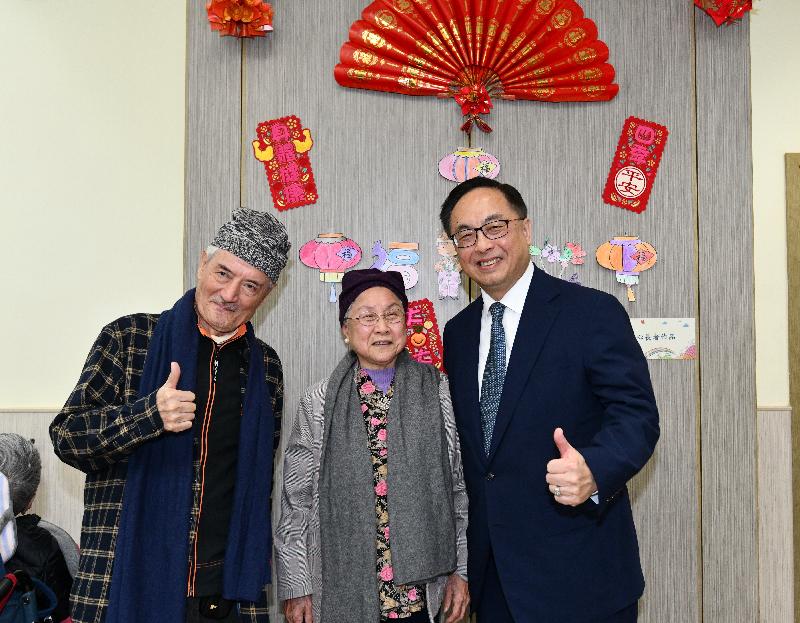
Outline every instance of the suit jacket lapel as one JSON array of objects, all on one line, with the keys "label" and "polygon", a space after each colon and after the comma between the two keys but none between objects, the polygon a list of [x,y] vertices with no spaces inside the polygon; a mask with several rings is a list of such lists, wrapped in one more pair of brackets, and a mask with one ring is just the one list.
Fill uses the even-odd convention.
[{"label": "suit jacket lapel", "polygon": [[472,439],[472,447],[476,448],[481,461],[485,463],[487,458],[483,449],[483,435],[482,431],[479,398],[478,367],[479,359],[479,339],[481,328],[481,317],[483,305],[481,296],[471,306],[469,315],[467,319],[467,330],[465,334],[468,338],[464,340],[464,371],[467,376],[465,384],[465,402],[469,410],[465,430]]},{"label": "suit jacket lapel", "polygon": [[559,293],[555,285],[555,278],[536,268],[526,299],[516,334],[505,378],[502,396],[495,425],[488,459],[491,461],[511,420],[531,372],[537,360],[552,325],[560,310],[558,299]]}]

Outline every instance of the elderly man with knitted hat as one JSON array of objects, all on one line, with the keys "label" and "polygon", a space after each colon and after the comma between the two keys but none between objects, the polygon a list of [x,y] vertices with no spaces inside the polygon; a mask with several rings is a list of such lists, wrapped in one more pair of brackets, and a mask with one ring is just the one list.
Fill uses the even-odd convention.
[{"label": "elderly man with knitted hat", "polygon": [[249,321],[275,285],[286,263],[290,245],[285,227],[268,213],[238,209],[202,254],[195,287],[184,294],[172,308],[160,314],[137,313],[117,319],[103,328],[92,348],[75,389],[49,428],[57,456],[86,474],[80,564],[72,589],[72,616],[75,623],[152,623],[158,621],[268,621],[265,587],[271,580],[271,503],[273,456],[279,445],[279,426],[283,405],[283,375],[280,361],[274,350],[256,337]]}]

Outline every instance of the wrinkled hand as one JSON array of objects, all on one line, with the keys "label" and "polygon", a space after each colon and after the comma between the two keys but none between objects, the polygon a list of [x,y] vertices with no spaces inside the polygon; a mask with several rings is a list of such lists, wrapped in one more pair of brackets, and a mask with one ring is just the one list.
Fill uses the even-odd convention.
[{"label": "wrinkled hand", "polygon": [[284,613],[287,623],[313,623],[312,604],[312,595],[308,595],[300,597],[288,599],[284,601]]},{"label": "wrinkled hand", "polygon": [[195,396],[193,392],[177,390],[177,385],[181,372],[178,362],[172,362],[170,373],[166,382],[156,393],[156,405],[165,430],[171,432],[180,432],[191,428],[195,413]]},{"label": "wrinkled hand", "polygon": [[465,618],[468,615],[470,599],[467,582],[457,574],[453,573],[448,579],[446,584],[442,606],[442,621],[445,623],[455,623]]},{"label": "wrinkled hand", "polygon": [[[555,443],[560,453],[560,458],[548,461],[546,479],[550,491],[557,502],[570,506],[576,506],[586,501],[597,489],[594,478],[581,453],[569,444],[561,428],[556,428],[553,435]],[[556,496],[557,491],[561,494]]]}]

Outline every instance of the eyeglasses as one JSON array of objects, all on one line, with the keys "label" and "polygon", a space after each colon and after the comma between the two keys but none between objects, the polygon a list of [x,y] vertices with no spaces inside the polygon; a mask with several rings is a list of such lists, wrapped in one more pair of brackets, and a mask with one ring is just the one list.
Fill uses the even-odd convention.
[{"label": "eyeglasses", "polygon": [[368,312],[356,317],[345,317],[345,320],[357,320],[362,326],[369,327],[375,326],[381,317],[389,325],[395,325],[404,321],[405,315],[403,311],[399,309],[390,309],[382,314],[378,314],[373,312]]},{"label": "eyeglasses", "polygon": [[509,230],[509,222],[516,221],[526,220],[523,218],[517,218],[513,219],[502,219],[491,221],[477,228],[465,228],[458,231],[452,236],[452,240],[457,248],[466,248],[475,245],[478,239],[478,231],[481,231],[486,238],[490,240],[498,239],[506,236]]}]

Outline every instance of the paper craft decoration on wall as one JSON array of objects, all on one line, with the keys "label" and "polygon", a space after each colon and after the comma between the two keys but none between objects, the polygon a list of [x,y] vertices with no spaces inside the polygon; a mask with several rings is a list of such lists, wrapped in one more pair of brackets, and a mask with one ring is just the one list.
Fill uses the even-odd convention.
[{"label": "paper craft decoration on wall", "polygon": [[439,260],[435,263],[434,267],[438,274],[438,290],[440,299],[458,299],[461,289],[461,268],[454,242],[442,231],[437,238],[437,252],[439,256]]},{"label": "paper craft decoration on wall", "polygon": [[694,4],[705,11],[713,20],[718,27],[723,24],[729,25],[740,19],[742,19],[746,13],[752,10],[752,0],[694,0]]},{"label": "paper craft decoration on wall", "polygon": [[617,282],[626,285],[628,301],[632,302],[636,300],[633,286],[638,284],[640,273],[652,267],[657,262],[657,254],[655,249],[650,243],[645,242],[634,236],[618,236],[599,246],[596,252],[597,262],[604,268],[616,271]]},{"label": "paper craft decoration on wall", "polygon": [[614,84],[614,69],[608,62],[609,48],[599,39],[596,24],[584,16],[582,8],[573,0],[489,0],[462,2],[445,2],[438,0],[375,0],[364,9],[361,19],[351,25],[348,41],[342,47],[334,75],[340,86],[455,99],[464,118],[461,130],[470,134],[473,124],[486,133],[492,129],[481,116],[490,113],[493,98],[548,101],[553,102],[610,100],[618,93],[618,85]]},{"label": "paper craft decoration on wall", "polygon": [[578,272],[574,272],[568,277],[564,274],[568,267],[573,266],[579,266],[584,264],[587,253],[578,242],[566,242],[562,248],[552,244],[546,239],[542,247],[534,245],[529,246],[529,252],[538,267],[544,269],[544,261],[552,265],[559,264],[561,267],[559,272],[553,276],[581,285]]},{"label": "paper craft decoration on wall", "polygon": [[647,359],[666,359],[693,360],[698,358],[696,343],[695,318],[630,318],[631,324],[637,339]]},{"label": "paper craft decoration on wall", "polygon": [[409,302],[407,314],[407,348],[412,358],[419,362],[433,365],[438,369],[444,372],[443,365],[442,342],[433,304],[428,298]]},{"label": "paper craft decoration on wall", "polygon": [[418,280],[418,272],[414,267],[419,261],[419,243],[411,242],[391,242],[388,247],[388,251],[382,246],[382,241],[378,240],[374,243],[372,252],[376,259],[371,267],[384,271],[393,271],[398,272],[403,276],[405,290],[413,288]]},{"label": "paper craft decoration on wall", "polygon": [[362,257],[362,250],[358,244],[341,233],[322,233],[302,246],[299,252],[300,261],[308,267],[318,269],[320,281],[330,284],[329,302],[336,302],[336,294],[335,283],[341,283],[345,271],[356,266]]},{"label": "paper craft decoration on wall", "polygon": [[252,142],[255,158],[263,163],[270,187],[274,205],[280,211],[316,203],[318,196],[309,156],[313,143],[310,130],[302,127],[302,123],[297,116],[292,115],[283,118],[270,120],[258,124],[256,131],[258,138]]},{"label": "paper craft decoration on wall", "polygon": [[439,173],[446,179],[459,183],[479,176],[493,179],[497,177],[500,171],[500,163],[496,157],[476,147],[477,148],[462,148],[446,156],[439,161]]},{"label": "paper craft decoration on wall", "polygon": [[241,38],[263,37],[267,32],[272,31],[273,10],[270,4],[261,0],[210,0],[206,5],[208,20],[212,30],[220,32],[220,36],[233,36]]},{"label": "paper craft decoration on wall", "polygon": [[657,170],[661,160],[668,134],[667,128],[661,125],[634,117],[629,117],[624,124],[603,194],[604,201],[608,204],[617,206],[640,214],[645,210],[655,179]]}]

